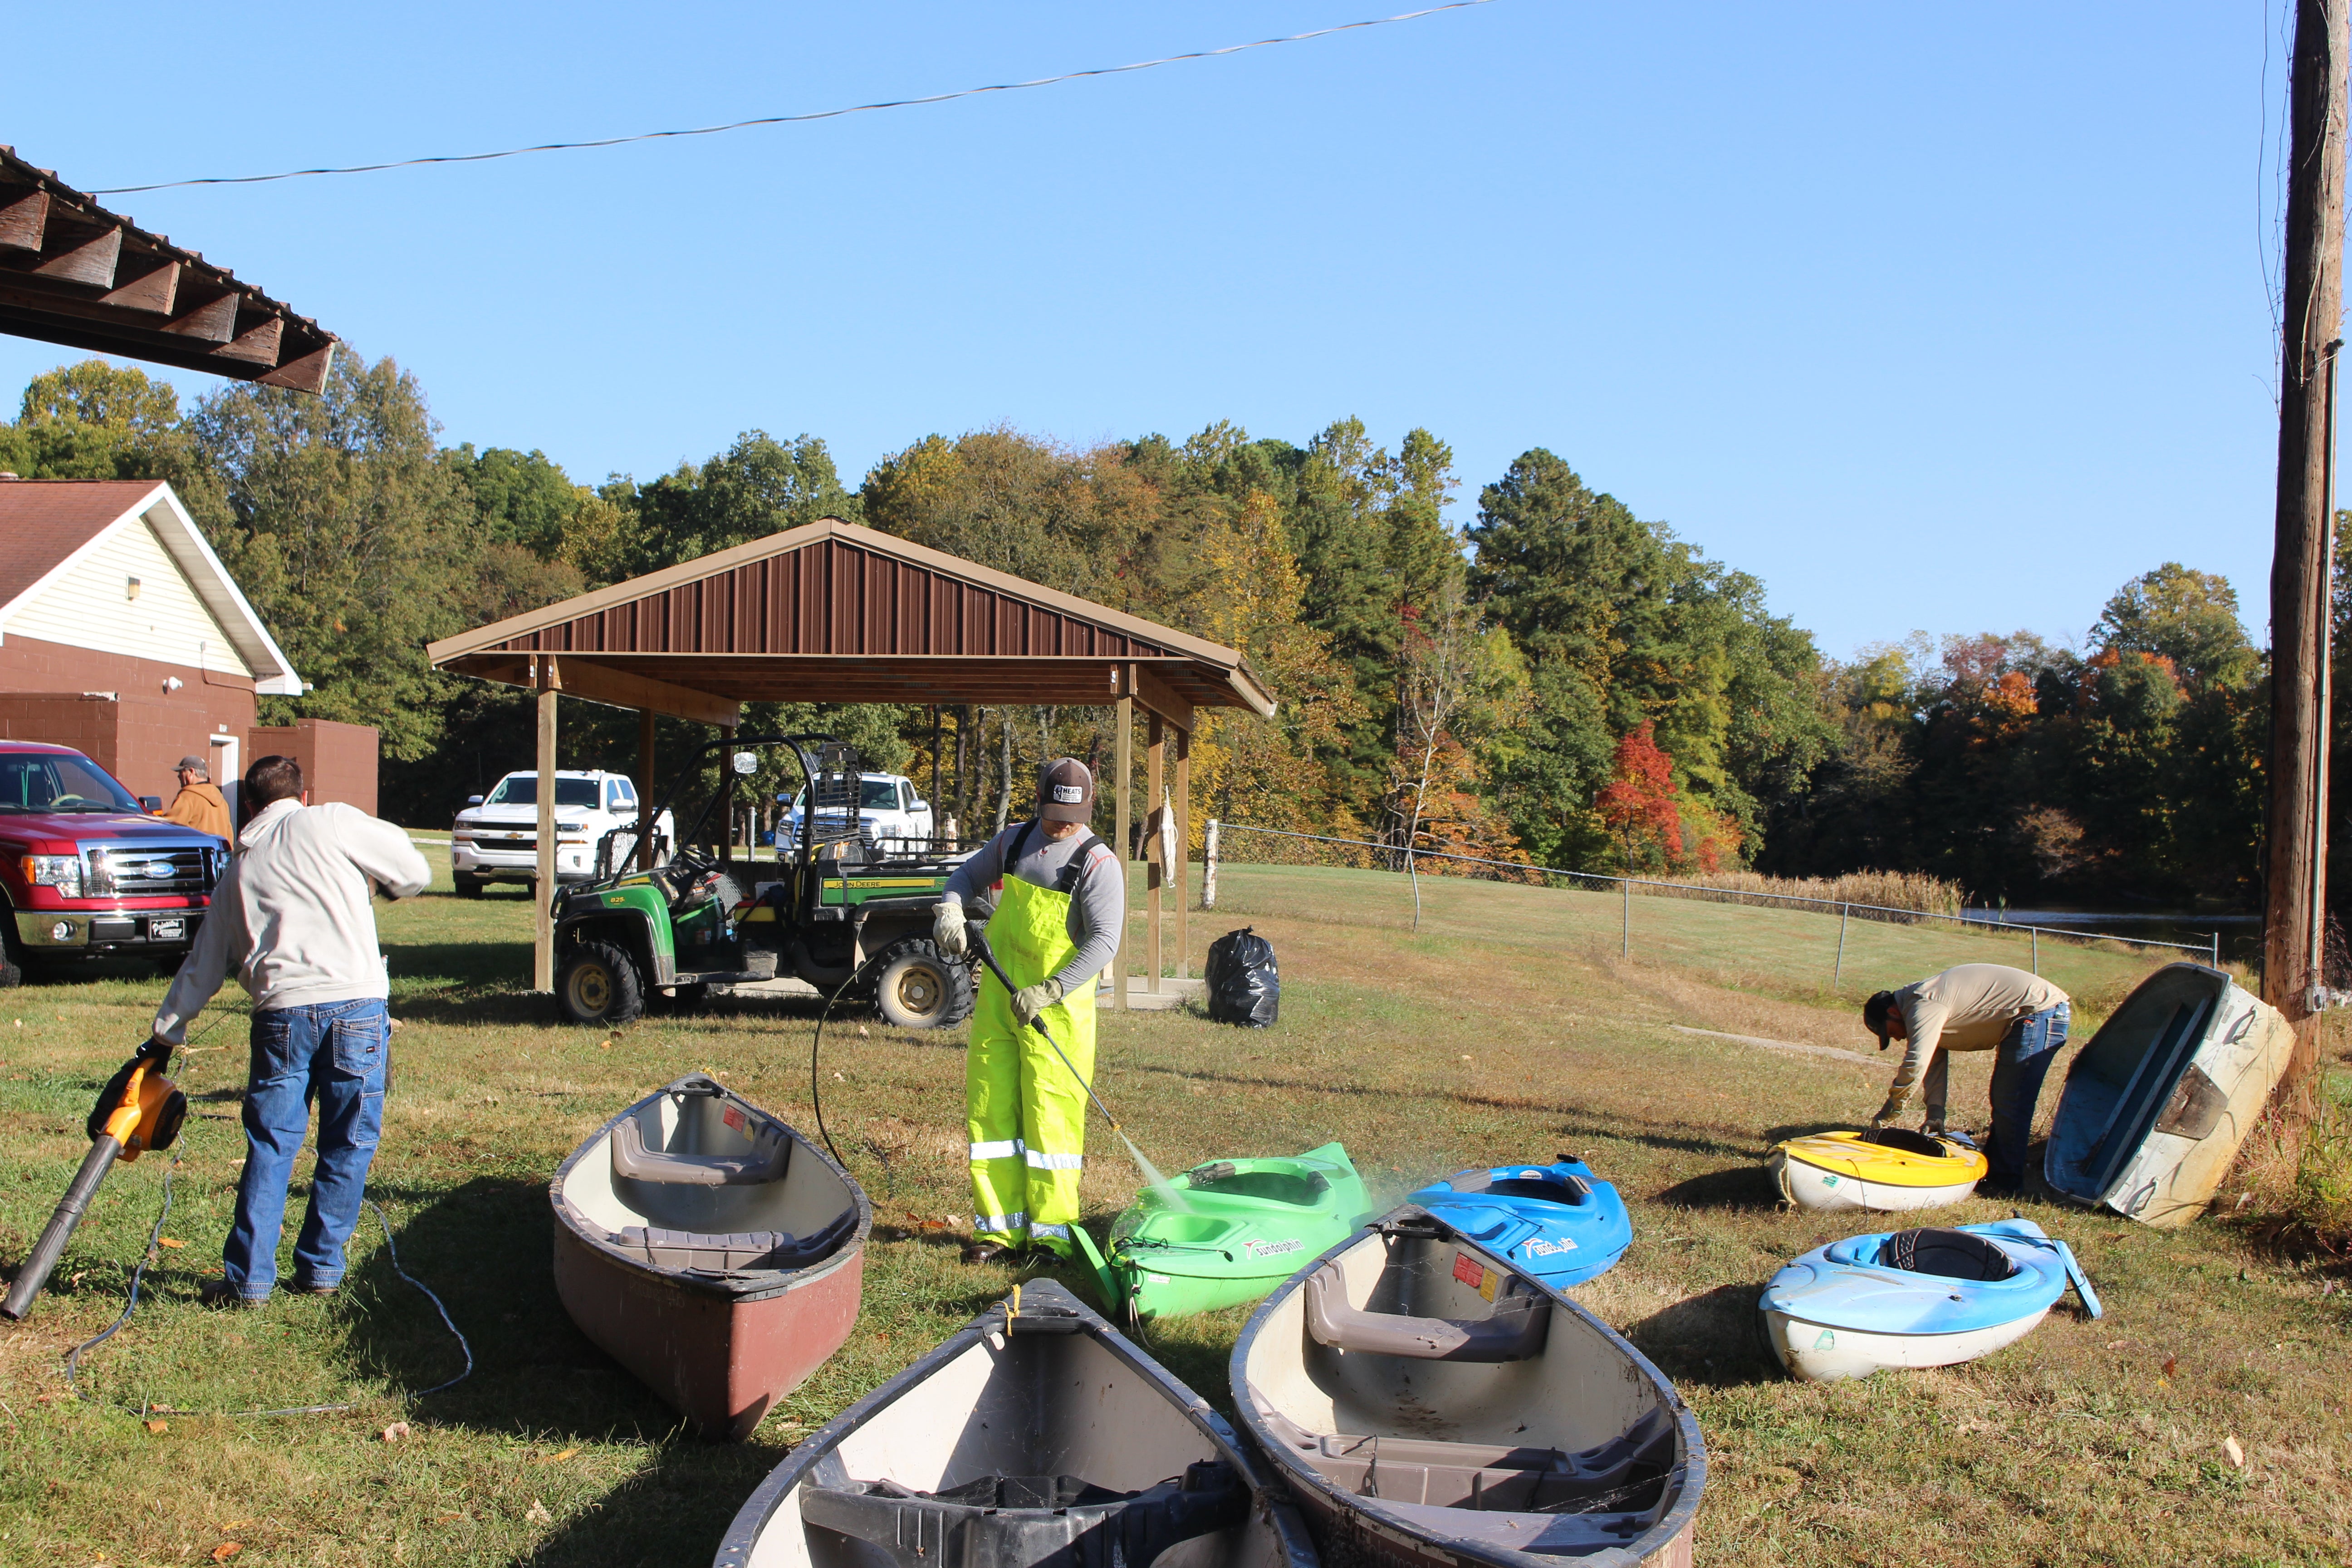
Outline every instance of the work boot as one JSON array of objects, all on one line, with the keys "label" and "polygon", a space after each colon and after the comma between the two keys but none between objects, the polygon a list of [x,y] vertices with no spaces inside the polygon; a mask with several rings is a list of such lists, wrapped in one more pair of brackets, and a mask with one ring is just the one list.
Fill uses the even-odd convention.
[{"label": "work boot", "polygon": [[991,1240],[976,1239],[963,1247],[961,1256],[965,1264],[1017,1264],[1020,1260],[1020,1254],[1016,1249],[1005,1244]]},{"label": "work boot", "polygon": [[200,1289],[199,1300],[206,1308],[217,1310],[253,1310],[263,1305],[268,1298],[248,1297],[224,1278],[206,1281]]}]

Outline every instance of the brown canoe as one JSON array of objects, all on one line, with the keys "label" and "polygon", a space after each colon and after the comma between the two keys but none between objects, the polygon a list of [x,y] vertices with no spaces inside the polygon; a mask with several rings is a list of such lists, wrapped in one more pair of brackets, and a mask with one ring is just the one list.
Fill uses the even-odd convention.
[{"label": "brown canoe", "polygon": [[624,1110],[571,1154],[551,1182],[556,1288],[567,1311],[582,1331],[708,1436],[738,1440],[751,1433],[779,1397],[799,1385],[845,1342],[860,1310],[864,1248],[873,1223],[869,1198],[844,1169],[792,1127],[699,1073],[677,1081]]}]

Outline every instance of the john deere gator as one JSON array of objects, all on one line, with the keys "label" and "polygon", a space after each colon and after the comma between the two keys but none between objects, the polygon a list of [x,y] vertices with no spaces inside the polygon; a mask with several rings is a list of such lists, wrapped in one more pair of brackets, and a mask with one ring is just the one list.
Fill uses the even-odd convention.
[{"label": "john deere gator", "polygon": [[[931,941],[933,910],[961,856],[939,854],[935,846],[874,840],[859,822],[860,761],[852,750],[825,735],[722,739],[688,759],[661,807],[637,819],[657,823],[679,793],[698,786],[709,758],[730,752],[698,814],[675,813],[681,828],[676,845],[636,843],[632,827],[615,830],[600,842],[593,879],[561,889],[554,902],[557,999],[564,1016],[584,1025],[609,1025],[635,1018],[662,992],[684,1005],[742,984],[793,975],[827,994],[875,1004],[891,1024],[916,1028],[950,1026],[970,1016],[975,992],[967,965],[940,953]],[[784,748],[806,782],[809,829],[774,860],[737,858],[730,841],[737,796],[767,748]]]}]

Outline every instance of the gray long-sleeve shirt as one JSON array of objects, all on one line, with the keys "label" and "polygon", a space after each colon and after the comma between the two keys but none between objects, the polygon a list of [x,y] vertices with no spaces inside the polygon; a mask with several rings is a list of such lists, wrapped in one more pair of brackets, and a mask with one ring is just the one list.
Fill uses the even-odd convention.
[{"label": "gray long-sleeve shirt", "polygon": [[[1124,921],[1125,886],[1112,849],[1083,830],[1059,841],[1048,837],[1041,826],[1029,832],[1028,841],[1009,874],[1035,887],[1072,894],[1066,928],[1077,951],[1055,974],[1066,994],[1074,992],[1111,963],[1119,947]],[[976,904],[1008,874],[1005,862],[1026,826],[1015,824],[997,835],[962,864],[951,877],[941,901],[961,905]],[[1087,850],[1082,863],[1077,857],[1082,845]]]},{"label": "gray long-sleeve shirt", "polygon": [[212,894],[208,915],[152,1023],[156,1038],[182,1043],[187,1026],[233,970],[253,998],[255,1011],[386,996],[371,901],[372,889],[379,886],[394,898],[413,897],[430,884],[431,869],[403,830],[341,803],[309,807],[283,799],[263,808],[241,831],[238,849]]}]

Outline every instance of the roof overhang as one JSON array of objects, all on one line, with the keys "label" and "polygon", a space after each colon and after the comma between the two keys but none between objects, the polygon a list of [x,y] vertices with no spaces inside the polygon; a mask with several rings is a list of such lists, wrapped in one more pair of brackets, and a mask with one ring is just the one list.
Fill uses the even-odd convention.
[{"label": "roof overhang", "polygon": [[323,387],[338,340],[312,321],[162,235],[152,234],[0,146],[0,332],[310,393]]},{"label": "roof overhang", "polygon": [[[1200,707],[1237,707],[1272,717],[1276,700],[1236,650],[870,529],[826,519],[430,644],[426,651],[434,667],[513,685],[547,687],[594,700],[728,725],[740,701],[1103,705],[1129,696],[1189,731]],[[901,568],[922,581],[868,591],[831,584],[786,611],[773,604],[774,584],[753,581],[767,563],[831,545]],[[1076,653],[1003,648],[998,631],[1008,615],[1084,629],[1101,648]],[[988,606],[977,633],[991,647],[953,647],[924,619],[939,620],[942,584],[972,590]],[[646,634],[638,612],[666,629],[658,636]],[[689,639],[674,629],[689,618],[697,630]],[[804,629],[806,617],[823,620],[821,635]],[[825,648],[800,646],[793,639],[829,641]],[[896,630],[877,633],[868,622],[884,621]],[[962,624],[955,605],[942,618]]]},{"label": "roof overhang", "polygon": [[148,525],[247,667],[255,672],[257,695],[301,696],[305,685],[168,484],[160,482],[20,593],[0,605],[0,637],[5,637],[8,620],[19,607],[33,602],[123,528]]}]

